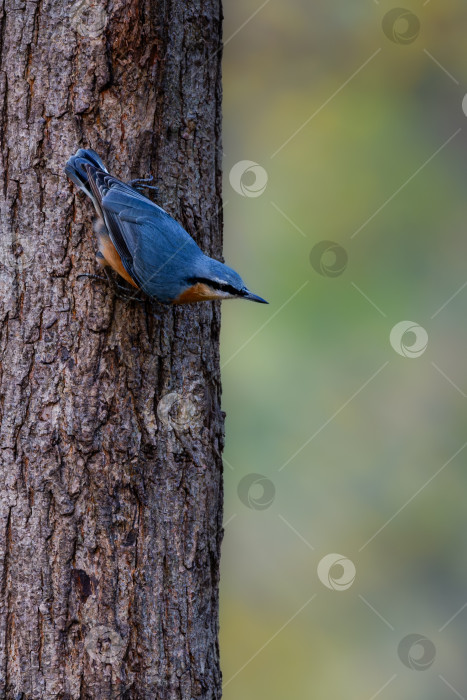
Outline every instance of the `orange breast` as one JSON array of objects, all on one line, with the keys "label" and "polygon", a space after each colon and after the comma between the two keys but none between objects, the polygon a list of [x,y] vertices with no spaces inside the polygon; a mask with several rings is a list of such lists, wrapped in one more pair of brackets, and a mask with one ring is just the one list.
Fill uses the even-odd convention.
[{"label": "orange breast", "polygon": [[98,236],[99,250],[105,260],[100,259],[99,262],[103,265],[109,265],[113,269],[124,279],[134,287],[138,288],[137,284],[132,279],[124,267],[118,254],[116,249],[108,235],[100,233]]},{"label": "orange breast", "polygon": [[210,289],[206,284],[201,283],[197,283],[181,293],[173,302],[175,304],[179,304],[218,299],[219,297],[214,290]]}]

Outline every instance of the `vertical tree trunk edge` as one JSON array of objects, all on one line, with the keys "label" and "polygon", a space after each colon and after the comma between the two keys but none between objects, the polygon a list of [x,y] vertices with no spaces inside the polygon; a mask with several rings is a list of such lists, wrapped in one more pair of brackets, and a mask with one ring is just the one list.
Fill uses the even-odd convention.
[{"label": "vertical tree trunk edge", "polygon": [[220,0],[122,0],[101,4],[93,0],[70,3],[6,0],[0,13],[0,164],[3,186],[0,193],[0,483],[0,700],[212,700],[222,697],[218,639],[219,558],[222,535],[222,473],[223,421],[219,359],[220,306],[213,302],[178,307],[124,302],[104,283],[79,277],[80,273],[97,273],[91,205],[68,181],[62,168],[78,146],[95,148],[111,172],[126,180],[153,174],[159,189],[156,201],[180,221],[207,254],[222,257],[221,163],[221,95],[222,10]]}]

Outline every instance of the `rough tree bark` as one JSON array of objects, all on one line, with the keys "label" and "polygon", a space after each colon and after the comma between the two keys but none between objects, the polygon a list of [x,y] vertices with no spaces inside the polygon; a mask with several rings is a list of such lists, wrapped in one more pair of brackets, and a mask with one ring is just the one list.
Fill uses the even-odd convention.
[{"label": "rough tree bark", "polygon": [[184,225],[208,254],[221,257],[220,66],[221,0],[55,0],[3,0],[0,35],[0,217],[1,426],[0,507],[0,699],[213,699],[221,697],[218,644],[218,586],[221,533],[223,416],[221,412],[218,346],[220,309],[211,302],[175,308],[121,301],[107,285],[77,275],[96,271],[91,205],[66,179],[62,167],[79,145],[95,148],[113,173],[125,179],[154,173],[159,188],[158,201]]}]

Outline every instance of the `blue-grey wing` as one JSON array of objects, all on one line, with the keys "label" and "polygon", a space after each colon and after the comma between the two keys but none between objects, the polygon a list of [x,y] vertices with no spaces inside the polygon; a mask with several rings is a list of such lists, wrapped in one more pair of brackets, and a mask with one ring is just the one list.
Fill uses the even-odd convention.
[{"label": "blue-grey wing", "polygon": [[120,255],[125,268],[143,290],[150,295],[162,298],[165,294],[169,297],[178,294],[181,276],[180,271],[190,267],[194,258],[203,254],[195,242],[177,221],[173,219],[168,213],[131,188],[118,181],[105,193],[101,204],[111,239]]}]

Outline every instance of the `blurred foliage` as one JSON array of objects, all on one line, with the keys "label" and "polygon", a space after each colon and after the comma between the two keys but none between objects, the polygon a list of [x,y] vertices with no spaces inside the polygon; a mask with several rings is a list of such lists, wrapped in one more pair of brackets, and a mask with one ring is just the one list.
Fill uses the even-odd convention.
[{"label": "blurred foliage", "polygon": [[[224,405],[227,414],[225,531],[221,597],[221,650],[226,700],[278,700],[315,697],[359,699],[409,697],[413,700],[443,700],[467,695],[465,672],[467,607],[446,626],[446,622],[467,602],[465,532],[467,527],[465,449],[466,363],[467,240],[465,236],[467,125],[461,103],[467,91],[466,0],[403,2],[420,21],[419,36],[405,45],[389,40],[382,30],[382,18],[397,5],[384,0],[268,2],[249,20],[262,3],[225,1],[224,103],[225,259],[240,272],[250,288],[270,301],[269,307],[237,302],[223,304],[222,346]],[[349,558],[356,564],[356,581],[345,591],[328,590],[317,577],[318,561],[332,551]],[[415,360],[398,355],[388,340],[393,325],[409,319],[426,329],[429,339],[427,350]],[[253,160],[268,172],[268,185],[260,197],[242,197],[229,185],[229,170],[240,160]],[[412,632],[427,636],[436,647],[436,660],[423,672],[407,668],[397,656],[399,641]],[[323,239],[337,242],[349,254],[346,270],[336,277],[319,276],[310,264],[310,250]],[[252,472],[265,476],[276,487],[273,504],[259,509],[262,484],[253,485],[250,497],[238,492],[241,479]],[[396,28],[401,36],[408,30],[403,17]]]}]

